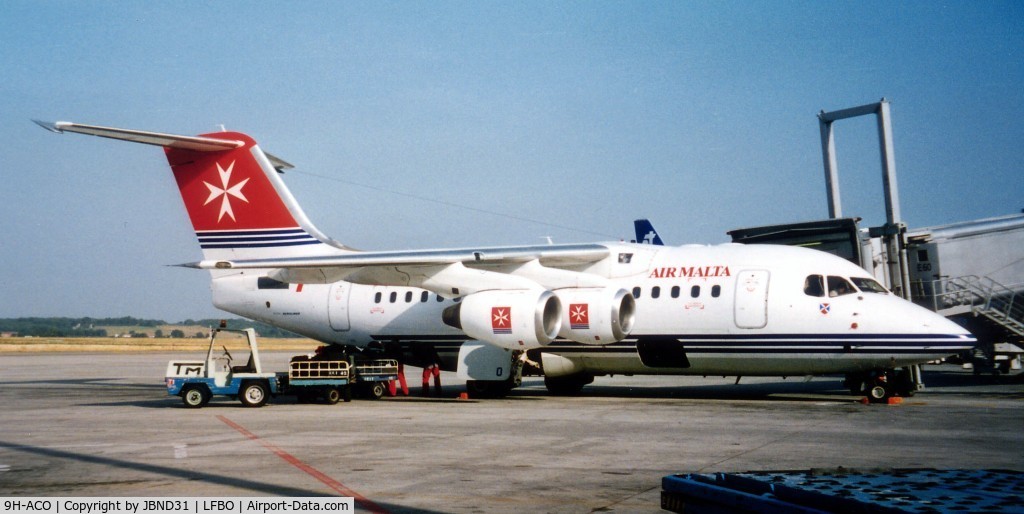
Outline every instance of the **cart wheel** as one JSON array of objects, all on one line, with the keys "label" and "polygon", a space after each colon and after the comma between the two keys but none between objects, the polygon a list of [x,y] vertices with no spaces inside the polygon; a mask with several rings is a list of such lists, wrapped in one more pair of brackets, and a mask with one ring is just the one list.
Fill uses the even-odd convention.
[{"label": "cart wheel", "polygon": [[205,406],[209,401],[211,396],[207,388],[201,385],[190,385],[185,387],[181,393],[183,404],[188,408],[199,408]]},{"label": "cart wheel", "polygon": [[371,399],[378,400],[382,398],[385,394],[386,390],[386,386],[385,382],[375,382],[370,386],[369,392]]},{"label": "cart wheel", "polygon": [[325,400],[328,405],[333,405],[339,402],[341,398],[341,393],[338,388],[330,387],[325,390],[323,395]]},{"label": "cart wheel", "polygon": [[268,398],[266,386],[260,382],[250,382],[243,385],[239,395],[240,402],[246,407],[260,407],[266,404]]}]

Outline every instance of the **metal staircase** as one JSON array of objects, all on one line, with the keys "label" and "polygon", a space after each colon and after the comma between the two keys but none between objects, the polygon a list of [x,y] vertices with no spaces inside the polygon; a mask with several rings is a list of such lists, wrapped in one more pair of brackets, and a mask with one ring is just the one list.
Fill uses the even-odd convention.
[{"label": "metal staircase", "polygon": [[969,312],[977,316],[983,316],[1015,336],[1024,341],[1024,295],[1009,288],[987,277],[969,276],[950,278],[933,281],[919,292],[929,294],[915,295],[915,299],[919,304],[923,300],[931,302],[930,308],[943,315],[950,316]]},{"label": "metal staircase", "polygon": [[997,374],[1020,370],[1024,361],[1024,292],[1015,291],[989,278],[971,275],[913,284],[913,300],[920,305],[927,307],[946,317],[971,314],[985,325],[998,330],[978,336],[978,344],[970,357],[976,373],[982,372],[982,368]]}]

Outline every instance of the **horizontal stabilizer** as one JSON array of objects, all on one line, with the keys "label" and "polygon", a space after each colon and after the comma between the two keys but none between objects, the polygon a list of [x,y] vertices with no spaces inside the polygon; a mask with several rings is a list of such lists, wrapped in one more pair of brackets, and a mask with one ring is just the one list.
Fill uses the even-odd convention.
[{"label": "horizontal stabilizer", "polygon": [[[31,120],[46,129],[56,133],[71,132],[165,147],[205,152],[212,152],[228,150],[241,147],[245,144],[243,141],[168,134],[127,129],[87,125],[61,121],[50,123],[35,120]],[[289,167],[286,162],[278,160]]]}]

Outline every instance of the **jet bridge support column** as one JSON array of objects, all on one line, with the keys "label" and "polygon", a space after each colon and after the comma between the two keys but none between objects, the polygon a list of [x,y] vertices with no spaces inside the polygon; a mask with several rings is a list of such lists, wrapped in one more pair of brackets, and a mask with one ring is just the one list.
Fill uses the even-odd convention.
[{"label": "jet bridge support column", "polygon": [[882,169],[882,174],[887,222],[878,235],[883,236],[887,250],[889,285],[898,295],[906,299],[910,299],[909,274],[907,266],[906,247],[904,239],[905,226],[901,221],[892,137],[890,103],[883,97],[880,102],[829,112],[822,111],[818,114],[822,144],[823,159],[830,218],[842,217],[833,127],[833,123],[839,120],[872,114],[877,115]]},{"label": "jet bridge support column", "polygon": [[[830,112],[822,111],[818,114],[822,145],[823,159],[830,218],[842,218],[837,165],[833,127],[834,121],[872,114],[877,115],[882,171],[883,188],[887,221],[885,225],[871,230],[871,237],[883,237],[888,268],[889,287],[898,295],[908,300],[911,298],[908,263],[905,236],[906,226],[902,223],[899,204],[892,133],[890,103],[883,97],[879,102]],[[919,365],[908,367],[909,381],[914,391],[923,389]]]}]

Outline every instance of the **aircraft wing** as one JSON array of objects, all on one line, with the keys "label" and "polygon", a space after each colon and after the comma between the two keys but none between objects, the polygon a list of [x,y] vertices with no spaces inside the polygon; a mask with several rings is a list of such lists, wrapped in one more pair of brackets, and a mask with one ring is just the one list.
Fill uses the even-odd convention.
[{"label": "aircraft wing", "polygon": [[246,269],[291,268],[347,267],[425,265],[449,264],[454,263],[504,264],[517,263],[539,260],[546,265],[555,264],[583,264],[601,260],[610,254],[609,248],[599,244],[577,244],[573,245],[556,245],[425,250],[357,252],[349,254],[318,257],[308,257],[237,260],[206,260],[184,265],[202,269]]},{"label": "aircraft wing", "polygon": [[[547,286],[586,284],[592,286],[602,282],[594,275],[564,270],[597,262],[611,255],[610,247],[600,244],[557,245],[394,251],[356,252],[318,257],[293,257],[240,260],[206,260],[182,265],[191,268],[229,270],[269,269],[271,278],[292,283],[328,283],[340,280],[368,284],[422,287],[446,295],[462,295],[486,289],[501,288],[528,289],[540,283]],[[544,278],[536,281],[538,274]]]}]

